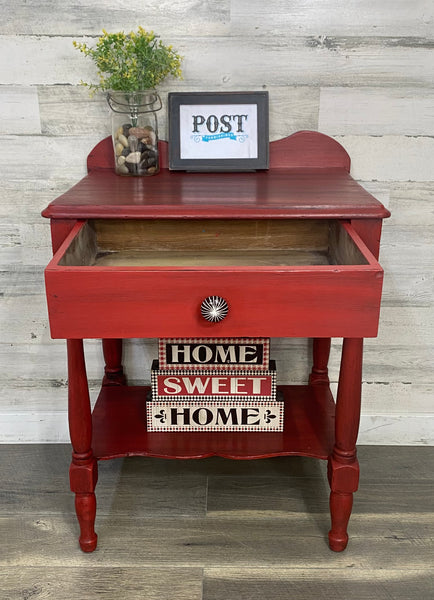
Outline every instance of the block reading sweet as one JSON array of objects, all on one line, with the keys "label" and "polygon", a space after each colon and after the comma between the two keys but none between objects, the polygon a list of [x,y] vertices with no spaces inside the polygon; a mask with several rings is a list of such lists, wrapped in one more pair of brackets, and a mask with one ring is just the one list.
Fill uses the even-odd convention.
[{"label": "block reading sweet", "polygon": [[169,375],[165,374],[163,375],[157,375],[157,392],[159,397],[166,396],[200,396],[204,395],[209,396],[214,395],[247,396],[251,397],[260,396],[271,396],[272,392],[272,375],[266,375],[259,376],[253,375],[245,376],[223,375]]}]

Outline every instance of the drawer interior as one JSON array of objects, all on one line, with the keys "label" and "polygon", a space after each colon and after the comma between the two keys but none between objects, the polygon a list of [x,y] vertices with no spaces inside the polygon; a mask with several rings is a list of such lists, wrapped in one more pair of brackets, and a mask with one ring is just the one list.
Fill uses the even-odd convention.
[{"label": "drawer interior", "polygon": [[332,265],[365,265],[368,261],[349,233],[350,228],[337,221],[321,220],[277,220],[273,219],[231,220],[212,219],[196,220],[171,220],[167,219],[145,220],[101,220],[95,219],[85,223],[60,260],[58,265],[71,266],[141,266],[145,267],[220,266],[297,266]]}]

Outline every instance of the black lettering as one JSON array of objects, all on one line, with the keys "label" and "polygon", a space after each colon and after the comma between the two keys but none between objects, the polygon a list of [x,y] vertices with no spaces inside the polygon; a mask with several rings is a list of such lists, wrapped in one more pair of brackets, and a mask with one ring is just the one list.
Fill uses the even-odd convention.
[{"label": "black lettering", "polygon": [[[199,425],[207,425],[212,422],[213,416],[213,415],[212,411],[204,407],[203,407],[196,409],[193,413],[192,417],[194,422]],[[202,423],[200,419],[200,415],[201,411],[205,411],[205,422]]]},{"label": "black lettering", "polygon": [[178,425],[178,416],[182,416],[183,417],[184,425],[190,425],[190,409],[187,407],[183,409],[178,411],[176,408],[172,407],[171,410],[171,425]]},{"label": "black lettering", "polygon": [[190,362],[190,346],[182,344],[179,345],[175,344],[166,344],[166,359],[168,364],[181,364]]},{"label": "black lettering", "polygon": [[240,346],[240,362],[245,363],[253,363],[257,362],[257,346]]},{"label": "black lettering", "polygon": [[199,129],[198,130],[198,126],[203,125],[203,124],[205,121],[205,117],[201,115],[193,115],[193,133],[198,133]]},{"label": "black lettering", "polygon": [[198,363],[202,364],[211,361],[213,357],[213,353],[210,347],[205,345],[199,345],[193,347],[192,356],[192,363]]},{"label": "black lettering", "polygon": [[[242,425],[257,425],[261,424],[259,418],[257,421],[249,423],[249,418],[253,418],[258,416],[259,412],[259,409],[242,408],[241,410],[242,416],[242,420],[241,418]],[[249,411],[253,411],[254,412],[249,412]]]},{"label": "black lettering", "polygon": [[243,119],[246,119],[247,121],[248,116],[246,115],[233,115],[232,117],[237,123],[237,132],[243,132]]},{"label": "black lettering", "polygon": [[209,132],[214,134],[217,130],[219,125],[219,121],[215,115],[210,115],[207,120],[206,123]]},{"label": "black lettering", "polygon": [[221,125],[220,131],[223,133],[227,133],[231,131],[232,130],[232,126],[230,123],[231,116],[227,115],[222,115],[220,119]]},{"label": "black lettering", "polygon": [[228,409],[227,414],[224,408],[218,408],[217,410],[216,425],[220,424],[219,423],[219,418],[221,418],[222,425],[226,425],[229,421],[230,417],[233,425],[238,425],[237,410],[236,408],[232,408]]}]

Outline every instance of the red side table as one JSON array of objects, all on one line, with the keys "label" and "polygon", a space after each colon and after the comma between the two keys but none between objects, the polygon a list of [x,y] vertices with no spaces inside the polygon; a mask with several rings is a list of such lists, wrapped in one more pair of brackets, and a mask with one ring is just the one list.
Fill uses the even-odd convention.
[{"label": "red side table", "polygon": [[[341,552],[348,544],[347,526],[359,477],[356,449],[360,412],[363,338],[377,336],[383,274],[378,258],[382,221],[390,212],[349,176],[350,160],[345,150],[333,139],[315,132],[300,132],[270,145],[270,171],[250,173],[193,173],[171,172],[167,169],[167,144],[160,143],[162,170],[158,176],[147,178],[120,177],[113,173],[111,139],[104,139],[88,156],[88,175],[44,210],[43,216],[50,218],[54,256],[45,271],[48,306],[52,338],[67,338],[69,385],[69,424],[73,450],[70,472],[71,489],[76,495],[76,510],[81,532],[79,540],[82,551],[94,551],[97,541],[94,525],[96,511],[95,490],[98,460],[135,455],[174,458],[197,458],[217,455],[238,460],[287,455],[309,456],[328,461],[331,522],[330,549]],[[122,339],[135,337],[313,337],[313,365],[307,385],[281,386],[285,402],[285,432],[147,433],[146,428],[146,387],[127,385],[122,366]],[[106,366],[100,394],[92,414],[90,405],[83,346],[84,338],[101,338]],[[336,403],[330,391],[327,369],[331,337],[344,338]],[[223,321],[211,324],[200,315],[200,303],[211,294],[226,298],[230,310]]]}]

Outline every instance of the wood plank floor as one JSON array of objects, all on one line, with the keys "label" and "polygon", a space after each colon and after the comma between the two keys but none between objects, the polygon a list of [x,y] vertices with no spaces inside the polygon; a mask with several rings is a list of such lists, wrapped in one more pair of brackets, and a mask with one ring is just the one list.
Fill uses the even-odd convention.
[{"label": "wood plank floor", "polygon": [[338,554],[329,551],[326,540],[329,525],[327,481],[324,462],[294,457],[249,461],[231,461],[215,458],[197,461],[172,461],[138,458],[101,462],[99,468],[97,530],[100,542],[96,551],[88,555],[79,551],[73,498],[68,486],[69,445],[5,445],[0,448],[0,594],[1,600],[89,600],[94,598],[124,600],[264,600],[332,598],[336,600],[432,600],[434,596],[434,447],[359,447],[362,476],[350,524],[350,544],[345,552]]}]

